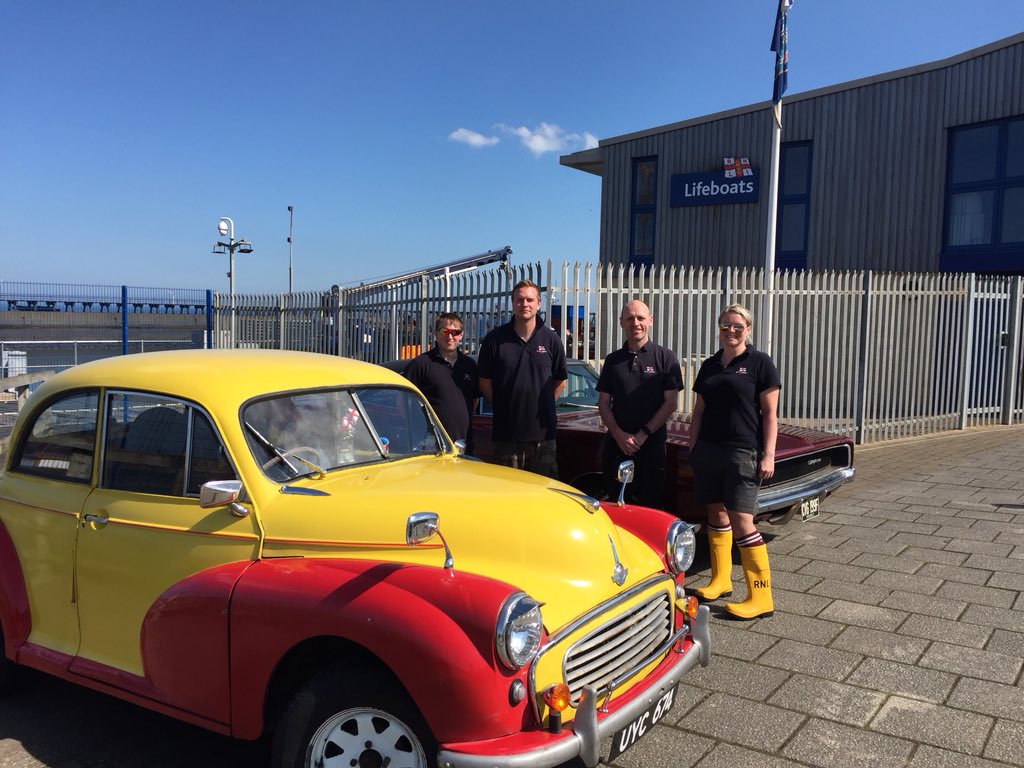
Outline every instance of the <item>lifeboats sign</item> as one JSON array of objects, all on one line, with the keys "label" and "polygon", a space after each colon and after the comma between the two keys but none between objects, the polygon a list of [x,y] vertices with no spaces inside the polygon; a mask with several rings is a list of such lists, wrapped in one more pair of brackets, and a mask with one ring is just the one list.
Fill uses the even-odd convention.
[{"label": "lifeboats sign", "polygon": [[745,175],[728,175],[728,169],[711,172],[682,174],[671,175],[670,206],[675,207],[748,203],[757,202],[759,190],[759,173],[757,169],[747,167]]}]

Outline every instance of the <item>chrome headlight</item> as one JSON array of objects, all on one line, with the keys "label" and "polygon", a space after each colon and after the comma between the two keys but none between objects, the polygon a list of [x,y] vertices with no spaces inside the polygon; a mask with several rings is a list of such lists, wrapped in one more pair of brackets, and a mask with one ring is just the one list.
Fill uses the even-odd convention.
[{"label": "chrome headlight", "polygon": [[670,526],[667,536],[666,547],[667,561],[670,568],[676,574],[684,573],[690,566],[694,559],[696,547],[695,526],[689,525],[676,519]]},{"label": "chrome headlight", "polygon": [[499,612],[495,634],[495,644],[497,655],[509,669],[516,670],[530,662],[539,649],[543,626],[540,608],[541,604],[520,591],[512,595],[505,600]]}]

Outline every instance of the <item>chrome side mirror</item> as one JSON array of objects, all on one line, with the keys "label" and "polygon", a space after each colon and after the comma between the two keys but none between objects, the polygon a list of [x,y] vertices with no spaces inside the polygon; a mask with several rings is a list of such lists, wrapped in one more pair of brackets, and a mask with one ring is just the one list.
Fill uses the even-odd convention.
[{"label": "chrome side mirror", "polygon": [[618,506],[624,506],[625,502],[624,497],[626,486],[633,481],[635,474],[635,463],[631,458],[620,463],[617,472],[617,479],[622,484],[617,502]]},{"label": "chrome side mirror", "polygon": [[429,541],[435,536],[439,536],[444,547],[445,559],[443,567],[449,570],[453,569],[453,560],[451,552],[439,526],[439,516],[432,512],[419,512],[410,515],[407,520],[406,529],[406,544],[410,546],[419,546]]},{"label": "chrome side mirror", "polygon": [[201,508],[212,508],[229,506],[231,514],[240,517],[247,517],[250,510],[238,503],[242,495],[242,482],[235,480],[223,480],[221,481],[210,481],[202,485],[200,489],[199,503]]}]

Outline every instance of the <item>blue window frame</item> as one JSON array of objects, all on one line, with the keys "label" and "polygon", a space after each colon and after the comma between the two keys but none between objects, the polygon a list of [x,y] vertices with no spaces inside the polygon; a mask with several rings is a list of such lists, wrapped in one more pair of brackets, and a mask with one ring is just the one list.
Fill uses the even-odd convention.
[{"label": "blue window frame", "polygon": [[1017,117],[951,128],[948,133],[947,167],[943,240],[943,250],[940,256],[940,268],[945,271],[1024,273],[1024,117]]},{"label": "blue window frame", "polygon": [[807,268],[807,250],[811,184],[812,156],[812,141],[786,142],[781,146],[775,260],[776,269],[802,270]]},{"label": "blue window frame", "polygon": [[655,253],[655,235],[657,192],[657,157],[652,157],[634,158],[632,172],[630,247],[629,262],[632,267],[653,266]]}]

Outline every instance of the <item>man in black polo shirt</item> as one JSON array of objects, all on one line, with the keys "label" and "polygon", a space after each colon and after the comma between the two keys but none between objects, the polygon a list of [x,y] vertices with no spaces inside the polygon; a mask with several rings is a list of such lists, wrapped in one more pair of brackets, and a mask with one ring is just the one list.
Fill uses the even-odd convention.
[{"label": "man in black polo shirt", "polygon": [[479,394],[479,381],[476,362],[458,349],[463,335],[463,325],[459,314],[449,312],[439,315],[435,322],[435,345],[429,351],[414,358],[405,370],[404,375],[423,392],[440,419],[445,429],[454,440],[466,440],[466,454],[473,454],[472,414]]},{"label": "man in black polo shirt", "polygon": [[546,326],[537,315],[540,305],[540,287],[528,280],[521,280],[512,291],[513,317],[510,322],[491,331],[481,342],[479,357],[480,390],[493,404],[493,438],[497,462],[557,479],[557,466],[555,442],[557,423],[555,401],[568,379],[564,349],[556,332]]},{"label": "man in black polo shirt", "polygon": [[597,385],[599,414],[608,431],[603,444],[603,466],[609,496],[618,495],[617,466],[627,458],[635,461],[635,476],[627,491],[627,498],[633,503],[661,509],[665,506],[664,497],[667,431],[665,424],[677,407],[679,391],[682,387],[681,369],[677,357],[671,350],[654,343],[648,338],[653,318],[645,302],[634,300],[626,304],[620,315],[620,323],[626,338],[624,345],[606,357]]}]

